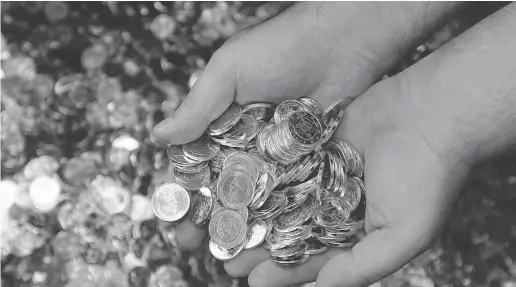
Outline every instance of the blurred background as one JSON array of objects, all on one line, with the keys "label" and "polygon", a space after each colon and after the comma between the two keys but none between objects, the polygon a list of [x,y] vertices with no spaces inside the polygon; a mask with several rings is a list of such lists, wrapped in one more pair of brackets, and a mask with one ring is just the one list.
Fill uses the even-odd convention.
[{"label": "blurred background", "polygon": [[[292,2],[1,2],[1,174],[0,189],[2,286],[100,286],[173,286],[247,286],[246,279],[231,279],[205,247],[192,251],[181,251],[174,242],[174,225],[157,221],[151,210],[149,200],[154,188],[166,180],[168,164],[165,147],[155,142],[150,135],[153,126],[168,116],[180,103],[216,49],[235,33],[263,22],[288,8]],[[433,247],[398,272],[373,286],[516,286],[516,148],[478,165],[470,175],[450,222]],[[416,47],[390,74],[399,72],[430,53],[505,3],[475,3],[466,8],[444,25],[440,31]]]}]

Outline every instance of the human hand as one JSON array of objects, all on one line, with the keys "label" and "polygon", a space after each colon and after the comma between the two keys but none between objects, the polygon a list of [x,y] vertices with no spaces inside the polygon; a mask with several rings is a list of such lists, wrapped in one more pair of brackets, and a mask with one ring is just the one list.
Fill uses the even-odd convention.
[{"label": "human hand", "polygon": [[[296,268],[281,268],[272,264],[265,249],[258,249],[244,252],[225,264],[228,273],[235,276],[244,276],[250,273],[249,280],[251,286],[285,286],[317,280],[320,286],[359,286],[373,282],[393,271],[426,247],[439,229],[451,204],[458,182],[456,178],[466,173],[468,165],[463,161],[467,154],[456,150],[465,140],[451,136],[437,146],[428,143],[428,136],[433,135],[435,129],[418,130],[428,116],[433,115],[433,110],[425,110],[422,116],[414,111],[421,111],[411,106],[414,91],[401,89],[407,87],[407,81],[394,78],[377,85],[346,109],[346,117],[337,135],[347,140],[365,154],[367,197],[366,228],[367,236],[352,251],[332,250],[322,255],[314,256],[305,264]],[[335,84],[336,77],[330,81],[310,82],[310,74],[288,73],[288,61],[276,66],[283,73],[276,73],[276,68],[250,64],[263,62],[257,57],[246,66],[242,60],[236,64],[226,63],[223,56],[215,56],[189,98],[168,123],[164,123],[162,131],[155,131],[158,137],[177,144],[193,140],[203,132],[210,121],[217,117],[233,100],[236,91],[236,101],[242,104],[252,101],[281,101],[283,95],[289,98],[310,95],[326,106],[339,96],[339,90],[352,97],[371,84],[374,78],[366,67],[363,71],[370,77],[346,83],[350,85]],[[182,246],[193,248],[199,243],[203,232],[183,222],[179,227],[178,240]],[[242,36],[235,43],[245,43],[254,36]],[[247,51],[243,47],[240,55],[247,56]],[[238,48],[233,56],[239,60]],[[321,73],[317,65],[312,68]],[[352,60],[347,65],[354,66]],[[278,88],[282,93],[275,93]]]},{"label": "human hand", "polygon": [[[271,101],[275,102],[307,96],[314,98],[324,107],[343,97],[353,98],[363,92],[382,76],[412,42],[421,36],[445,14],[454,8],[453,4],[439,3],[434,5],[420,4],[387,5],[372,3],[349,3],[336,3],[313,4],[299,3],[281,15],[249,31],[242,32],[231,39],[213,55],[202,75],[174,115],[156,126],[153,134],[158,140],[172,144],[180,144],[192,141],[202,134],[210,122],[219,116],[234,100],[242,105],[250,102]],[[197,228],[187,222],[183,222],[177,227],[178,241],[183,248],[192,249],[197,247],[203,240],[207,230]],[[422,25],[418,31],[413,31],[413,25],[416,21]],[[370,32],[365,35],[354,27],[363,27]],[[397,15],[403,15],[404,22],[397,20]],[[426,21],[419,21],[424,15]]]}]

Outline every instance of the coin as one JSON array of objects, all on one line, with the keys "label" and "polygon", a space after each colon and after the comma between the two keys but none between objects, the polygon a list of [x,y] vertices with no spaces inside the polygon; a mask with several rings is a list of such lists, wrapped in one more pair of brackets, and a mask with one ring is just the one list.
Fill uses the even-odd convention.
[{"label": "coin", "polygon": [[208,166],[197,172],[191,173],[182,172],[176,168],[173,169],[173,174],[175,181],[185,188],[189,190],[197,190],[209,184],[211,174],[210,170]]},{"label": "coin", "polygon": [[286,100],[281,103],[278,106],[275,111],[274,116],[274,122],[277,126],[278,125],[283,121],[289,118],[292,113],[302,110],[303,111],[307,111],[307,110],[304,105],[300,102],[296,100]]},{"label": "coin", "polygon": [[352,177],[347,181],[347,186],[346,191],[343,198],[350,203],[351,209],[354,210],[357,208],[360,202],[361,198],[362,190],[359,182],[357,181],[362,181],[358,178]]},{"label": "coin", "polygon": [[[288,204],[288,201],[285,196],[279,196],[277,197],[281,200],[278,205],[269,210],[262,210],[263,208],[259,210],[254,213],[253,214],[255,220],[261,220],[265,221],[273,219],[284,211]],[[267,202],[263,205],[266,206]]]},{"label": "coin", "polygon": [[255,221],[255,222],[248,226],[246,237],[246,241],[244,248],[247,249],[252,249],[257,247],[261,244],[262,244],[265,239],[267,231],[267,225],[265,222],[261,221]]},{"label": "coin", "polygon": [[303,241],[304,242],[302,242],[277,249],[271,249],[271,256],[275,259],[294,257],[302,255],[306,252],[308,247],[307,243]]},{"label": "coin", "polygon": [[246,174],[241,172],[235,171],[236,172],[227,173],[222,175],[217,185],[217,194],[218,198],[223,205],[229,208],[235,209],[248,206],[251,201],[253,197],[254,188],[254,184],[252,179]]},{"label": "coin", "polygon": [[167,150],[167,155],[171,161],[175,164],[179,164],[185,166],[193,166],[200,163],[201,162],[196,162],[188,159],[183,152],[183,150],[181,146],[170,145]]},{"label": "coin", "polygon": [[315,116],[320,117],[321,117],[322,113],[322,109],[319,103],[318,103],[314,100],[310,98],[306,98],[302,97],[297,100],[300,102],[312,112]]},{"label": "coin", "polygon": [[243,165],[251,174],[252,175],[257,175],[258,173],[258,166],[253,156],[247,153],[240,151],[236,151],[231,153],[226,156],[223,162],[223,168],[228,167],[230,167],[234,165],[239,164]]},{"label": "coin", "polygon": [[207,161],[215,157],[219,153],[220,149],[219,144],[212,141],[206,136],[202,136],[195,141],[182,145],[182,150],[185,156],[196,161]]},{"label": "coin", "polygon": [[211,135],[219,135],[225,133],[238,123],[240,119],[242,112],[241,106],[233,102],[224,113],[211,123],[208,128]]},{"label": "coin", "polygon": [[261,207],[265,201],[269,196],[271,191],[272,191],[272,178],[268,173],[264,173],[258,180],[255,194],[249,206],[249,207],[253,209],[257,209]]},{"label": "coin", "polygon": [[249,115],[243,114],[241,117],[241,121],[243,125],[245,128],[245,140],[249,142],[257,136],[259,126],[257,120],[253,117]]},{"label": "coin", "polygon": [[355,150],[353,150],[353,157],[355,164],[355,165],[352,171],[350,171],[351,174],[358,177],[362,177],[363,176],[364,168],[363,159],[361,155]]},{"label": "coin", "polygon": [[289,232],[295,229],[310,218],[315,215],[318,210],[318,202],[313,197],[309,196],[308,200],[307,200],[299,207],[289,212],[279,215],[273,222],[274,228],[279,231],[284,232]]},{"label": "coin", "polygon": [[321,117],[322,119],[323,124],[327,125],[331,119],[337,117],[339,113],[345,109],[353,100],[353,99],[349,97],[345,97],[347,98],[340,99],[328,107],[323,113]]},{"label": "coin", "polygon": [[188,212],[190,205],[190,196],[186,190],[178,184],[172,183],[165,183],[156,189],[152,196],[152,206],[153,210],[157,217],[164,221],[172,222],[181,219]]},{"label": "coin", "polygon": [[306,240],[308,246],[307,249],[306,254],[313,255],[320,254],[328,250],[328,246],[315,239],[316,238],[312,237]]},{"label": "coin", "polygon": [[288,122],[288,128],[291,136],[298,142],[305,145],[314,145],[320,140],[322,132],[322,128],[321,124],[317,118],[313,115],[307,112],[299,111],[294,113],[289,117]]},{"label": "coin", "polygon": [[280,266],[292,266],[292,267],[300,265],[308,261],[310,257],[310,255],[309,254],[305,254],[297,258],[293,259],[281,260],[273,260],[273,263]]},{"label": "coin", "polygon": [[255,103],[246,105],[242,108],[242,113],[247,114],[253,116],[256,120],[261,121],[269,122],[272,118],[274,114],[275,109],[275,105],[270,103]]},{"label": "coin", "polygon": [[320,208],[314,217],[314,221],[319,225],[325,227],[333,227],[338,226],[344,222],[350,215],[351,207],[346,201],[340,200],[336,198],[326,197],[321,201]]},{"label": "coin", "polygon": [[233,127],[225,133],[221,135],[224,139],[229,140],[235,141],[246,142],[246,134],[247,130],[243,120],[241,118],[234,127]]},{"label": "coin", "polygon": [[191,215],[191,222],[195,225],[202,225],[208,221],[211,214],[211,210],[213,206],[214,199],[210,196],[206,196],[200,192],[194,194],[191,201],[191,205],[190,209]]},{"label": "coin", "polygon": [[213,207],[211,211],[211,218],[217,213],[223,210],[225,210],[225,207],[217,200],[215,200],[214,203]]},{"label": "coin", "polygon": [[244,248],[244,244],[241,244],[233,248],[225,248],[219,245],[212,239],[210,239],[209,244],[209,248],[210,252],[213,256],[219,260],[224,261],[230,260],[240,253]]},{"label": "coin", "polygon": [[177,170],[186,173],[197,173],[202,171],[208,166],[208,162],[201,162],[200,164],[194,165],[193,164],[191,165],[175,164],[171,163]]},{"label": "coin", "polygon": [[241,214],[234,210],[226,209],[215,214],[210,221],[209,226],[209,233],[213,241],[218,245],[225,248],[233,248],[239,245],[244,241],[246,234],[246,223],[244,219]]}]

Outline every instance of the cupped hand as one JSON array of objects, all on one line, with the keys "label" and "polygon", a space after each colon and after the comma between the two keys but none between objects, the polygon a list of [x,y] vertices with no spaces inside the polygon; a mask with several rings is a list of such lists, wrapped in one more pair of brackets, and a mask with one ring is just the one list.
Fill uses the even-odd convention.
[{"label": "cupped hand", "polygon": [[[469,147],[481,144],[484,139],[479,135],[472,136],[465,121],[474,120],[471,107],[459,109],[449,108],[458,100],[450,95],[465,94],[464,85],[456,85],[445,76],[458,74],[457,68],[473,62],[470,55],[451,55],[445,49],[398,76],[378,83],[347,107],[345,117],[336,135],[349,142],[364,154],[367,197],[367,204],[365,228],[367,236],[351,250],[334,249],[320,255],[312,256],[308,262],[294,269],[275,266],[269,258],[268,251],[260,248],[243,252],[224,264],[228,273],[237,277],[249,275],[250,286],[288,286],[317,280],[318,286],[365,286],[391,273],[426,248],[442,226],[456,195],[457,187],[468,170],[470,157],[478,149]],[[265,101],[277,102],[302,96],[310,96],[326,107],[338,98],[355,97],[366,89],[380,74],[380,69],[388,66],[376,52],[362,52],[352,48],[340,50],[342,41],[328,39],[332,34],[327,30],[317,31],[317,21],[322,21],[312,8],[301,6],[251,31],[241,35],[227,44],[212,58],[203,75],[174,116],[156,127],[155,136],[174,145],[189,142],[202,134],[210,122],[216,118],[235,100],[241,104]],[[196,248],[206,232],[183,221],[178,228],[178,241],[184,248]],[[437,63],[445,60],[455,63],[437,71]],[[462,47],[466,37],[451,47]],[[486,79],[491,83],[501,81],[499,77]],[[464,81],[476,79],[466,72]],[[321,50],[326,57],[320,60]]]}]

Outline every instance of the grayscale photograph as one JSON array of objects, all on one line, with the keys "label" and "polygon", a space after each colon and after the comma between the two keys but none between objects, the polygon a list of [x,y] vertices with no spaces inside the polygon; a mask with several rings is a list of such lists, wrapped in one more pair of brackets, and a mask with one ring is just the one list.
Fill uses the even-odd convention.
[{"label": "grayscale photograph", "polygon": [[262,2],[181,1],[1,1],[0,85],[1,112],[0,221],[1,287],[516,287],[516,2],[380,1]]}]

